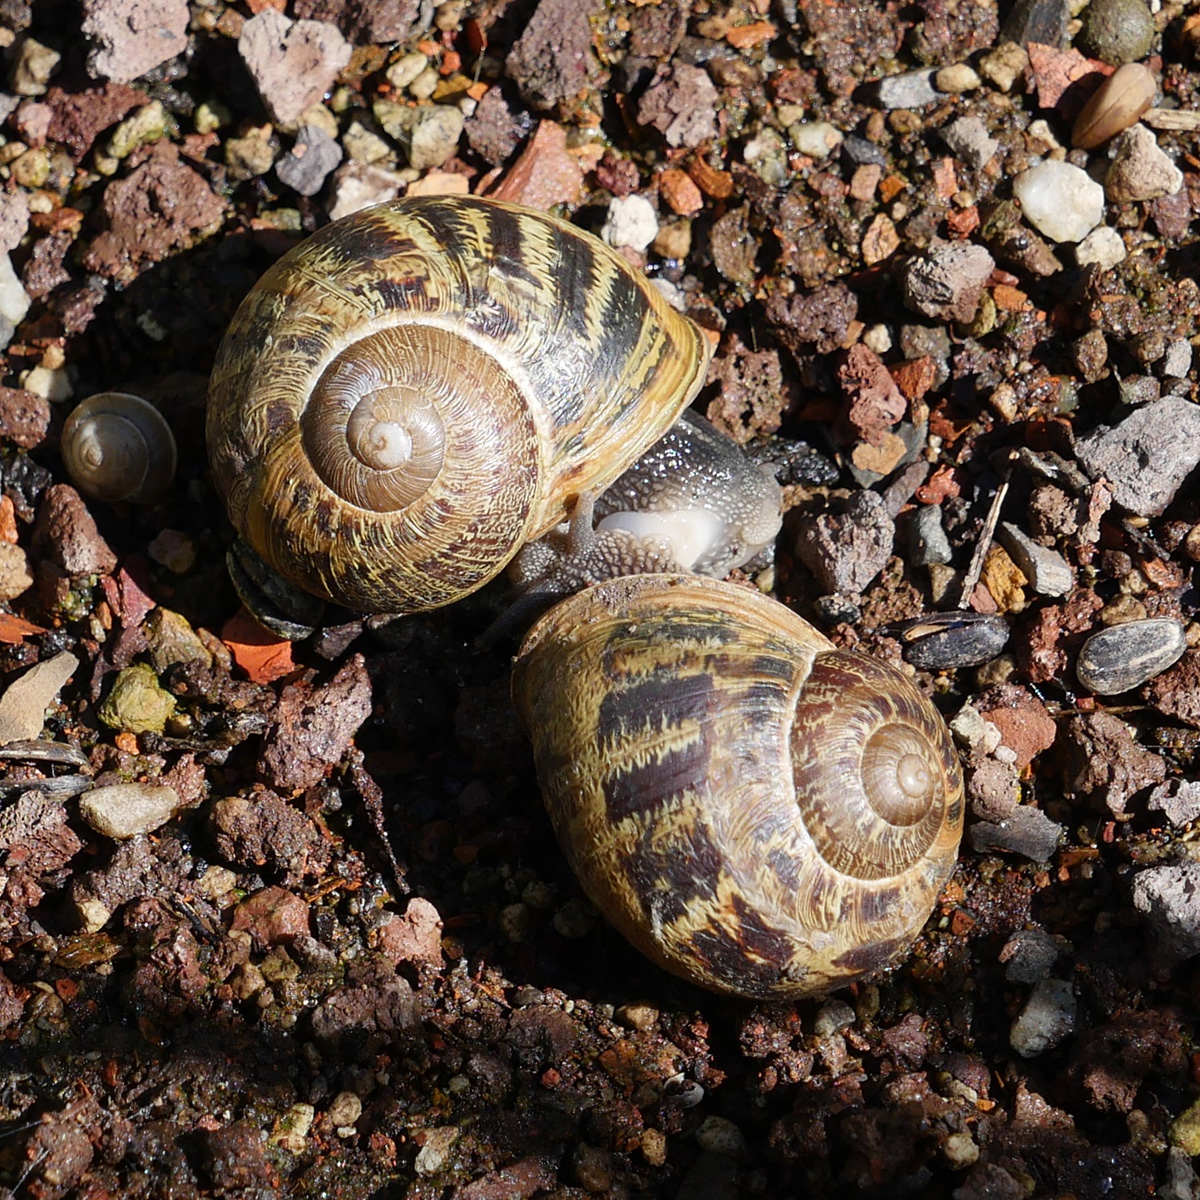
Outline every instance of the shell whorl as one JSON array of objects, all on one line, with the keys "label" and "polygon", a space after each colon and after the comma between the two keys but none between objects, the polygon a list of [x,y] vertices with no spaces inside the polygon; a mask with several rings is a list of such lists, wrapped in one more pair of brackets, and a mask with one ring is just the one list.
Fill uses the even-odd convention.
[{"label": "shell whorl", "polygon": [[516,664],[513,696],[533,742],[542,794],[564,850],[593,901],[634,944],[665,968],[715,990],[761,998],[821,994],[888,964],[907,948],[928,915],[953,865],[962,827],[962,784],[956,756],[939,715],[908,680],[885,664],[836,651],[821,634],[781,605],[742,588],[692,576],[642,576],[604,583],[559,605],[531,630]]},{"label": "shell whorl", "polygon": [[819,855],[835,870],[858,879],[876,880],[899,876],[922,860],[934,845],[945,821],[940,807],[948,778],[957,778],[957,758],[947,751],[943,722],[916,688],[893,668],[861,654],[831,650],[817,655],[798,695],[791,738],[794,787],[803,820]]},{"label": "shell whorl", "polygon": [[497,202],[445,197],[395,201],[354,215],[323,229],[270,269],[239,309],[217,356],[210,391],[208,435],[214,478],[241,535],[286,579],[319,595],[367,611],[412,611],[446,604],[493,578],[523,543],[561,521],[580,490],[600,491],[664,432],[702,383],[708,356],[707,340],[616,254],[592,237],[553,217]]}]

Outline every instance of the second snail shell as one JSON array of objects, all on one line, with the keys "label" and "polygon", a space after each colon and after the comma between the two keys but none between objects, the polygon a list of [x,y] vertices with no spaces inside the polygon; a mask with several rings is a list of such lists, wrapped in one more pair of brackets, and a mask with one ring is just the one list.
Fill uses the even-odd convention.
[{"label": "second snail shell", "polygon": [[820,995],[884,967],[904,953],[923,925],[954,865],[963,824],[963,788],[957,757],[940,714],[904,674],[865,655],[841,651],[789,609],[750,590],[697,576],[643,575],[604,582],[557,605],[529,633],[514,669],[513,698],[532,741],[543,798],[564,851],[591,900],[632,943],[662,967],[711,990],[760,999]]},{"label": "second snail shell", "polygon": [[428,197],[382,204],[329,225],[280,260],[258,283],[239,309],[217,355],[210,388],[208,438],[214,479],[238,531],[277,573],[314,594],[363,611],[417,611],[447,604],[496,576],[522,545],[564,519],[580,491],[599,493],[666,431],[703,382],[709,354],[706,338],[613,250],[570,224],[518,206],[464,197]]}]

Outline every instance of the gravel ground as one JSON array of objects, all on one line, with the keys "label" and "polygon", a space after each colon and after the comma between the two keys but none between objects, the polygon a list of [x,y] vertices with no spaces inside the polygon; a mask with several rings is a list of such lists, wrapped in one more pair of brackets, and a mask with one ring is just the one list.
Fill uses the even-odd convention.
[{"label": "gravel ground", "polygon": [[[788,0],[445,0],[81,0],[1,0],[0,332],[0,1195],[51,1200],[139,1197],[678,1198],[907,1197],[1200,1197],[1191,1156],[1200,1153],[1200,862],[1192,827],[1200,815],[1200,528],[1196,206],[1200,204],[1200,16],[1181,3],[925,0],[909,5]],[[698,406],[781,479],[788,509],[772,567],[737,574],[788,602],[840,644],[906,664],[952,725],[967,775],[968,824],[958,868],[910,956],[895,971],[822,1000],[764,1006],[702,994],[638,958],[587,902],[554,841],[508,692],[512,644],[479,650],[474,640],[506,603],[503,583],[438,614],[392,621],[336,613],[308,642],[280,643],[241,611],[223,562],[232,534],[206,475],[203,426],[207,372],[236,304],[278,255],[332,218],[403,193],[489,194],[569,214],[649,271],[712,336],[716,358]],[[179,455],[140,495],[66,471],[76,403],[111,389],[137,395],[152,444],[172,430]]]}]

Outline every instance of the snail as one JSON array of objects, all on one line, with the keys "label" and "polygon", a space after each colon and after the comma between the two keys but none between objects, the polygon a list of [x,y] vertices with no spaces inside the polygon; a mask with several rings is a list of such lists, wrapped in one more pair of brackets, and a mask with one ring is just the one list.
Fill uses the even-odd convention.
[{"label": "snail", "polygon": [[629,574],[691,571],[719,578],[759,557],[774,541],[782,525],[781,490],[771,467],[753,462],[737,443],[692,410],[685,410],[672,428],[625,471],[597,501],[582,495],[569,524],[521,548],[507,571],[516,592],[505,612],[479,642],[484,645],[548,602],[606,579]]},{"label": "snail", "polygon": [[953,868],[964,817],[961,772],[948,732],[935,708],[902,673],[865,655],[841,651],[788,608],[746,588],[695,575],[665,574],[615,578],[572,596],[543,616],[525,638],[514,669],[512,696],[531,739],[542,796],[567,858],[592,901],[635,946],[662,967],[710,990],[752,998],[779,999],[823,994],[894,962],[915,939]]},{"label": "snail", "polygon": [[152,506],[164,498],[174,478],[177,459],[175,439],[168,423],[156,407],[139,396],[121,392],[102,392],[84,399],[67,418],[61,436],[61,451],[66,472],[79,491],[91,498],[109,502],[123,501]]},{"label": "snail", "polygon": [[564,521],[580,495],[599,495],[668,429],[703,384],[710,352],[706,337],[615,251],[567,222],[513,205],[467,197],[421,197],[385,203],[330,224],[283,257],[256,285],[237,312],[216,357],[210,388],[207,432],[213,477],[236,529],[267,567],[312,595],[365,612],[419,612],[451,603],[495,578],[523,545]]}]

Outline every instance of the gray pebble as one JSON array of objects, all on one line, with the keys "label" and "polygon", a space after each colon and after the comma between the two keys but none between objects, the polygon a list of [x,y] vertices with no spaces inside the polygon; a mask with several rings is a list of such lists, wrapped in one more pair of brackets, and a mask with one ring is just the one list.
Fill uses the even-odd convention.
[{"label": "gray pebble", "polygon": [[817,598],[814,602],[814,610],[820,623],[825,626],[841,624],[856,624],[861,618],[862,614],[861,607],[853,600],[847,597],[835,594],[829,594]]},{"label": "gray pebble", "polygon": [[740,1129],[732,1120],[716,1115],[710,1115],[705,1117],[695,1133],[696,1142],[702,1150],[737,1159],[744,1156],[746,1148],[745,1139]]},{"label": "gray pebble", "polygon": [[1135,909],[1144,916],[1154,935],[1161,958],[1172,964],[1200,953],[1200,863],[1189,861],[1177,865],[1153,867],[1140,872],[1134,880],[1132,890]]},{"label": "gray pebble", "polygon": [[1076,1017],[1076,1002],[1072,986],[1068,981],[1050,978],[1042,980],[1034,988],[1025,1006],[1010,1028],[1010,1043],[1015,1051],[1025,1058],[1032,1058],[1054,1047],[1073,1031]]},{"label": "gray pebble", "polygon": [[306,108],[320,102],[351,58],[352,48],[333,24],[311,20],[292,21],[274,8],[269,8],[244,22],[238,40],[238,51],[254,81],[270,117],[279,124],[287,125],[297,121]]},{"label": "gray pebble", "polygon": [[1159,1200],[1195,1200],[1200,1194],[1200,1181],[1193,1167],[1191,1158],[1187,1151],[1178,1146],[1171,1146],[1167,1154],[1164,1181],[1155,1193]]},{"label": "gray pebble", "polygon": [[1149,51],[1155,36],[1154,19],[1143,0],[1091,0],[1082,15],[1082,25],[1075,43],[1084,53],[1114,65],[1142,60]]},{"label": "gray pebble", "polygon": [[80,797],[79,810],[81,818],[95,830],[105,836],[119,840],[154,831],[171,819],[180,804],[178,795],[173,788],[161,785],[137,784],[121,784],[92,789]]},{"label": "gray pebble", "polygon": [[885,109],[910,109],[919,108],[935,102],[942,98],[932,82],[935,69],[931,68],[898,75],[890,76],[879,81],[878,86],[878,97],[880,105]]},{"label": "gray pebble", "polygon": [[1070,15],[1069,0],[1017,0],[1005,20],[1001,31],[1003,39],[1022,45],[1032,42],[1041,45],[1060,47],[1064,44]]},{"label": "gray pebble", "polygon": [[949,564],[952,558],[952,550],[942,524],[940,504],[927,504],[919,507],[909,524],[910,561],[916,566],[927,566],[933,563]]},{"label": "gray pebble", "polygon": [[1114,695],[1141,685],[1166,670],[1181,657],[1187,648],[1186,633],[1181,623],[1169,618],[1153,618],[1126,622],[1106,628],[1087,639],[1080,651],[1076,664],[1076,674],[1081,684],[1097,695]]},{"label": "gray pebble", "polygon": [[990,136],[984,123],[979,117],[963,115],[940,131],[942,139],[950,150],[966,165],[978,171],[1000,150],[999,142]]},{"label": "gray pebble", "polygon": [[845,137],[841,147],[843,153],[850,161],[856,165],[874,164],[883,166],[887,164],[887,156],[883,148],[863,137],[851,134]]},{"label": "gray pebble", "polygon": [[994,659],[1007,644],[1010,634],[1008,623],[1000,616],[960,612],[950,612],[929,615],[907,623],[901,628],[900,637],[904,660],[921,669],[932,670],[976,666]]},{"label": "gray pebble", "polygon": [[[901,467],[919,465],[922,471],[921,477],[908,490],[900,502],[888,504],[889,514],[894,517],[929,473],[928,464],[916,461],[927,444],[928,436],[928,422],[915,425],[909,421],[901,421],[893,431],[905,446],[905,451],[892,472],[898,471]],[[861,487],[870,488],[886,477],[877,472],[861,468],[847,463],[850,474]],[[895,476],[895,480],[903,486],[903,476]]]},{"label": "gray pebble", "polygon": [[1157,516],[1168,506],[1185,478],[1200,462],[1200,406],[1182,397],[1168,396],[1136,410],[1114,427],[1102,427],[1076,441],[1076,456],[1092,479],[1106,478],[1112,486],[1114,501],[1128,511],[1145,516]]},{"label": "gray pebble", "polygon": [[1015,853],[1036,862],[1047,862],[1057,849],[1062,833],[1062,827],[1040,810],[1026,806],[1018,806],[1007,820],[995,823],[979,823],[971,827],[970,836],[972,847],[978,852],[1001,851]]},{"label": "gray pebble", "polygon": [[282,183],[304,196],[313,196],[319,192],[330,172],[338,166],[343,156],[342,148],[325,131],[314,125],[304,125],[299,129],[293,148],[281,155],[275,165],[276,174]]},{"label": "gray pebble", "polygon": [[1173,779],[1160,784],[1153,788],[1148,797],[1148,808],[1155,811],[1162,811],[1173,826],[1180,827],[1200,818],[1200,781]]},{"label": "gray pebble", "polygon": [[832,999],[824,1002],[817,1013],[814,1025],[814,1033],[819,1037],[825,1037],[855,1025],[856,1015],[854,1008],[843,1000]]},{"label": "gray pebble", "polygon": [[814,518],[803,527],[796,541],[796,554],[815,576],[825,592],[853,596],[861,593],[882,570],[891,554],[895,531],[894,522],[886,511],[884,499],[877,493],[863,490],[855,493],[835,508]]},{"label": "gray pebble", "polygon": [[1115,153],[1104,179],[1104,187],[1107,198],[1114,203],[1142,202],[1178,193],[1183,184],[1183,175],[1171,158],[1159,145],[1155,133],[1144,125],[1136,124],[1122,133],[1116,143]]},{"label": "gray pebble", "polygon": [[971,243],[934,241],[925,252],[910,259],[903,272],[904,301],[907,307],[928,317],[964,323],[970,322],[976,314],[984,286],[995,267],[995,260],[984,247]]},{"label": "gray pebble", "polygon": [[1073,587],[1074,579],[1071,567],[1059,553],[1036,542],[1015,525],[1006,522],[1001,524],[999,534],[1001,542],[1038,594],[1050,596],[1066,595]]},{"label": "gray pebble", "polygon": [[972,814],[979,820],[987,822],[1000,822],[1010,818],[1018,806],[1021,793],[1018,768],[1014,762],[1001,761],[998,757],[987,756],[969,769],[966,776],[966,792]]},{"label": "gray pebble", "polygon": [[1002,949],[1000,959],[1005,965],[1005,978],[1012,983],[1037,984],[1046,978],[1060,955],[1059,946],[1055,938],[1039,926],[1017,932]]}]

